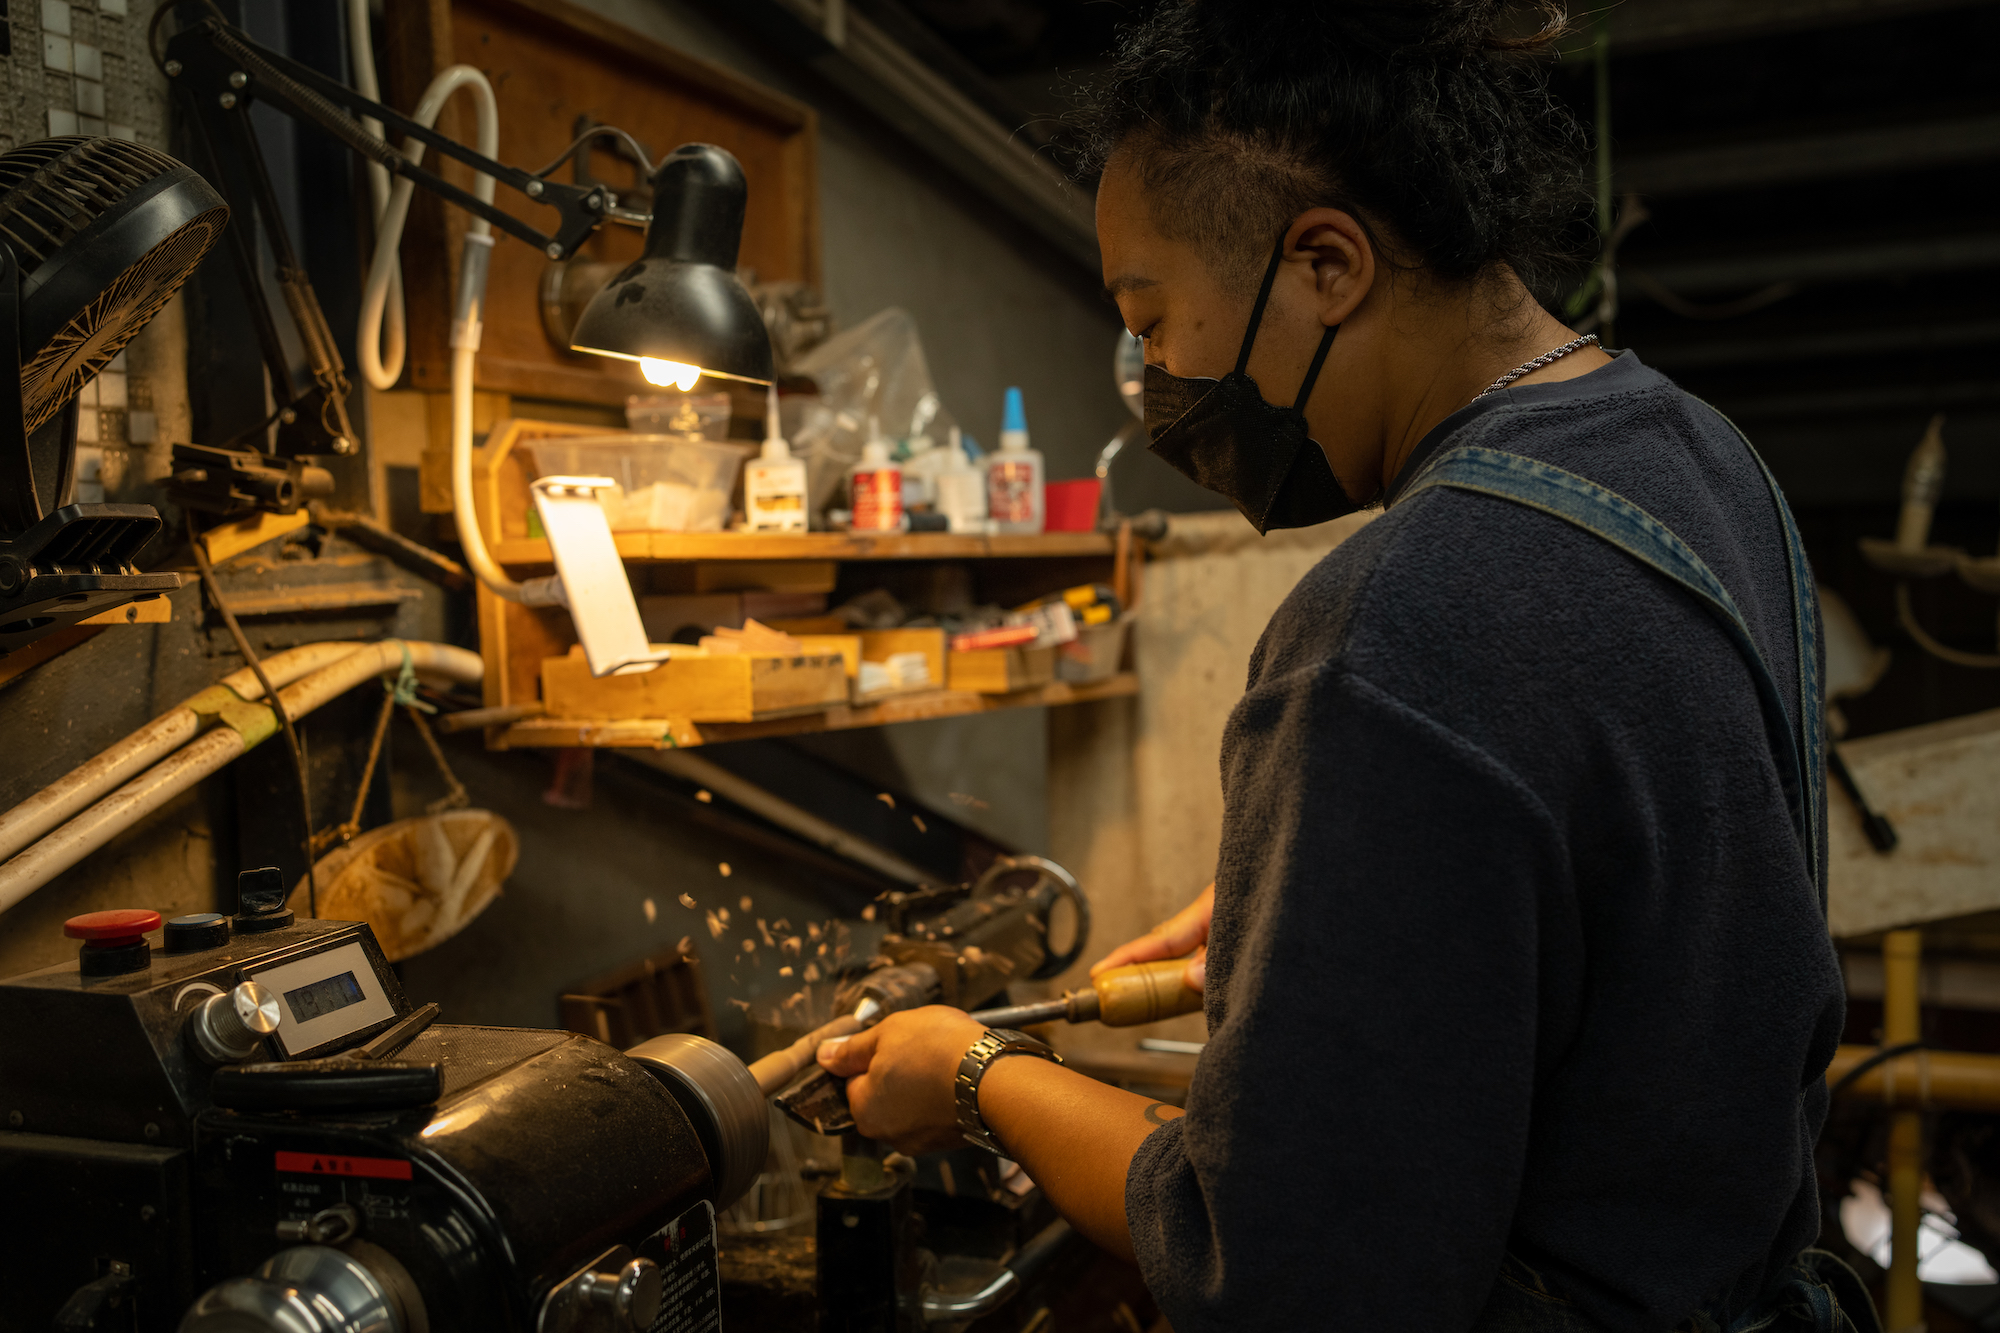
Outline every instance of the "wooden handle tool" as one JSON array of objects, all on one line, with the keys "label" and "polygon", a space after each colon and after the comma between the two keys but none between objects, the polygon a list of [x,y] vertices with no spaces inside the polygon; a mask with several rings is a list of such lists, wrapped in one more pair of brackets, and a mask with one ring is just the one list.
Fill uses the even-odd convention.
[{"label": "wooden handle tool", "polygon": [[1203,993],[1187,987],[1183,978],[1188,959],[1176,958],[1113,968],[1092,979],[1090,986],[1046,1002],[975,1012],[969,1016],[991,1027],[1013,1027],[1060,1020],[1075,1023],[1097,1021],[1116,1027],[1142,1025],[1202,1009]]}]

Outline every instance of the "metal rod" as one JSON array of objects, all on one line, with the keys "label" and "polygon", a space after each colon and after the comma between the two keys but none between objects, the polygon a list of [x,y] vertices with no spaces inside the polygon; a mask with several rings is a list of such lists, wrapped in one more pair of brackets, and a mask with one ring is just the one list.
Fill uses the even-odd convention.
[{"label": "metal rod", "polygon": [[1014,1028],[1040,1023],[1069,1020],[1070,1001],[1065,997],[1041,1002],[977,1011],[967,1016],[989,1027]]}]

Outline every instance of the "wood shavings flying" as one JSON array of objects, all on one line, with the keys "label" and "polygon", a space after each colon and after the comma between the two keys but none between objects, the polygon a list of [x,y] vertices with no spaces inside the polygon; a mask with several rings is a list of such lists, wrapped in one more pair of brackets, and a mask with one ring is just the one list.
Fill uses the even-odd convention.
[{"label": "wood shavings flying", "polygon": [[862,909],[861,916],[864,921],[871,921],[875,920],[876,914],[876,906],[872,903],[867,905]]},{"label": "wood shavings flying", "polygon": [[887,792],[882,792],[877,795],[876,799],[883,802],[892,810],[896,808],[896,804],[893,795]]},{"label": "wood shavings flying", "polygon": [[701,803],[712,803],[713,797],[709,791],[703,789],[697,791],[694,798]]},{"label": "wood shavings flying", "polygon": [[753,900],[750,895],[746,894],[739,899],[739,908],[746,913],[750,912],[753,908]]},{"label": "wood shavings flying", "polygon": [[678,901],[684,908],[693,909],[697,906],[692,894],[684,893],[678,896]]},{"label": "wood shavings flying", "polygon": [[645,918],[649,925],[657,920],[658,910],[654,899],[648,897],[643,902],[643,910]]},{"label": "wood shavings flying", "polygon": [[788,978],[793,976],[794,970],[790,965],[780,968],[779,976]]},{"label": "wood shavings flying", "polygon": [[766,922],[760,918],[756,924],[763,942],[768,947],[776,947],[776,942]]},{"label": "wood shavings flying", "polygon": [[684,957],[694,957],[694,951],[692,937],[684,935],[680,940],[677,946],[677,952]]},{"label": "wood shavings flying", "polygon": [[706,924],[713,938],[719,939],[725,933],[726,923],[715,911],[711,910],[706,915]]},{"label": "wood shavings flying", "polygon": [[953,792],[949,794],[949,799],[955,804],[981,810],[989,808],[989,802],[965,793]]},{"label": "wood shavings flying", "polygon": [[915,826],[920,833],[927,833],[927,827],[921,816],[912,814],[912,820]]},{"label": "wood shavings flying", "polygon": [[741,951],[746,954],[753,953],[757,947],[754,939],[746,938],[740,941]]},{"label": "wood shavings flying", "polygon": [[720,862],[718,868],[720,875],[725,878],[729,877],[732,873],[731,865],[727,862]]}]

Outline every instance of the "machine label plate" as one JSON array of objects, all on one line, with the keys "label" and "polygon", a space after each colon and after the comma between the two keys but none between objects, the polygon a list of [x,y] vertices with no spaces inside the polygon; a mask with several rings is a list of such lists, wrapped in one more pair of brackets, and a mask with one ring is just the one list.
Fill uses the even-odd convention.
[{"label": "machine label plate", "polygon": [[394,1180],[412,1180],[412,1164],[407,1159],[399,1159],[278,1151],[275,1155],[275,1168],[279,1172]]},{"label": "machine label plate", "polygon": [[654,1259],[661,1266],[663,1283],[662,1303],[648,1333],[720,1333],[722,1323],[714,1206],[705,1200],[673,1220],[638,1247],[638,1253]]}]

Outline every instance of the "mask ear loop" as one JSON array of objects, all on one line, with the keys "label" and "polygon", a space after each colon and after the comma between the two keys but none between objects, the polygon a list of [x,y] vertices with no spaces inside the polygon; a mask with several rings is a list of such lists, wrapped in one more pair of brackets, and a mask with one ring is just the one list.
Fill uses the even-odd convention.
[{"label": "mask ear loop", "polygon": [[1273,287],[1276,273],[1283,254],[1283,234],[1276,243],[1258,293],[1241,346],[1234,373],[1241,376],[1246,373],[1248,363],[1261,322],[1261,318]]},{"label": "mask ear loop", "polygon": [[1303,381],[1293,408],[1293,412],[1303,415],[1317,377],[1327,357],[1340,326],[1337,324],[1327,327],[1314,359]]}]

